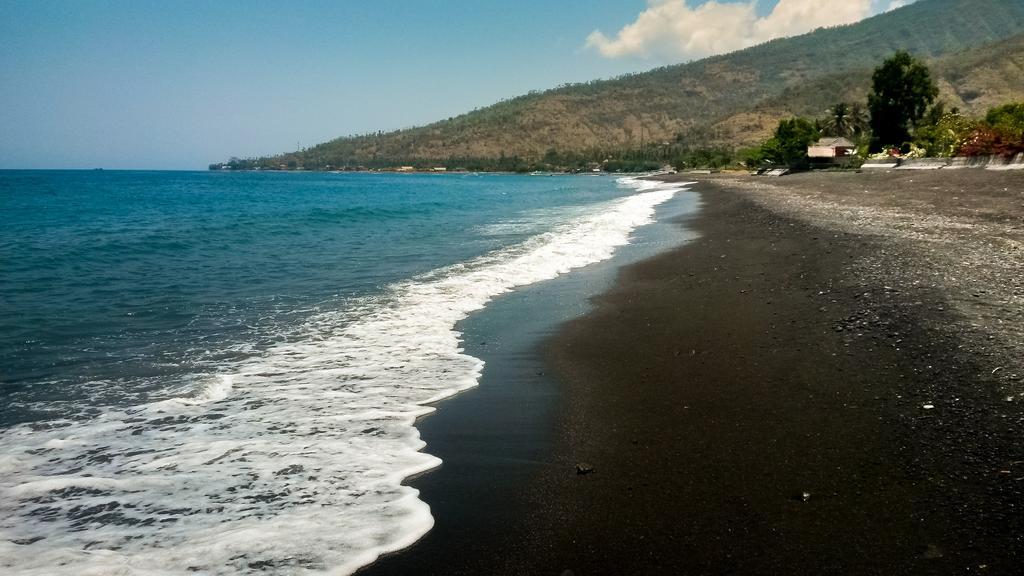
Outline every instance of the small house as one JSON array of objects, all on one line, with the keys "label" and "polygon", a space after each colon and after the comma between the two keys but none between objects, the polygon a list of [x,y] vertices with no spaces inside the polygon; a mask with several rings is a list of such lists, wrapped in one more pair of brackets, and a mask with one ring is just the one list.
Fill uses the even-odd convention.
[{"label": "small house", "polygon": [[830,137],[820,139],[818,142],[808,147],[807,156],[814,162],[821,162],[838,161],[855,155],[856,151],[856,145],[852,142],[842,137]]}]

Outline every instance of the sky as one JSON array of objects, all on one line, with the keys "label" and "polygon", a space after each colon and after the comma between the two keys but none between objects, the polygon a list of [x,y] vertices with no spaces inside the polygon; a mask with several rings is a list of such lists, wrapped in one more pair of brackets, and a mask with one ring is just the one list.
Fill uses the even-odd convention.
[{"label": "sky", "polygon": [[200,169],[233,156],[262,156],[309,146],[340,136],[408,127],[446,118],[523,93],[691,60],[830,25],[850,23],[902,5],[906,0],[527,0],[512,3],[489,0],[312,0],[289,2],[250,0],[0,0],[0,168]]}]

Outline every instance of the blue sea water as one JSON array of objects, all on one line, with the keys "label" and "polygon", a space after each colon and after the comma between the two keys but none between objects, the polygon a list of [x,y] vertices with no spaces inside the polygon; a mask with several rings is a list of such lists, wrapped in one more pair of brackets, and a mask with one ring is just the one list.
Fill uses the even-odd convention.
[{"label": "blue sea water", "polygon": [[402,479],[440,464],[423,447],[413,423],[436,401],[476,385],[484,363],[464,352],[457,324],[501,294],[610,258],[679,188],[605,177],[292,173],[0,171],[0,565],[5,572],[59,574],[350,573],[385,552],[407,546],[431,528],[430,509]]}]

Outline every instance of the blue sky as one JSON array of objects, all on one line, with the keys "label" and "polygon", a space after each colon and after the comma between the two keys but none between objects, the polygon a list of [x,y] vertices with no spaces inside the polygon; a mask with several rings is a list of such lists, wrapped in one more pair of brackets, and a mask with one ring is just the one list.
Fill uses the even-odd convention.
[{"label": "blue sky", "polygon": [[[620,31],[654,8],[683,0],[661,0],[650,5],[642,0],[590,0],[495,2],[487,0],[410,0],[271,2],[156,0],[93,1],[85,0],[0,0],[0,168],[119,168],[198,169],[231,156],[265,155],[310,145],[341,135],[411,126],[450,116],[531,90],[640,70],[701,55],[657,48],[677,40],[653,37],[639,49],[605,53],[587,39],[599,29],[610,46],[622,41]],[[769,0],[753,7],[759,17],[770,14],[779,0]]]}]

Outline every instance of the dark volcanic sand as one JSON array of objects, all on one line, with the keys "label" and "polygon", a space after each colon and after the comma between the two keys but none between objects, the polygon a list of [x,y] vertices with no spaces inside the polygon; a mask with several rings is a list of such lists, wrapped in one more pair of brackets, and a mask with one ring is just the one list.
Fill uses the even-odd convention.
[{"label": "dark volcanic sand", "polygon": [[[751,201],[747,195],[713,179],[699,185],[706,207],[690,225],[704,236],[684,247],[624,270],[613,290],[598,299],[594,312],[567,325],[551,342],[548,361],[563,383],[561,411],[548,463],[508,494],[518,513],[498,515],[502,530],[483,533],[469,549],[439,538],[385,559],[366,573],[386,574],[698,574],[1017,574],[1024,554],[1024,452],[1017,447],[1024,420],[1020,402],[1008,402],[1002,372],[990,373],[991,358],[966,345],[952,327],[962,323],[940,286],[883,286],[859,264],[892,250],[894,238],[815,227]],[[460,513],[485,522],[495,499],[484,506],[465,505]],[[823,180],[793,181],[807,188]],[[578,462],[594,469],[578,475]]]}]

